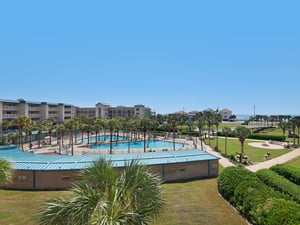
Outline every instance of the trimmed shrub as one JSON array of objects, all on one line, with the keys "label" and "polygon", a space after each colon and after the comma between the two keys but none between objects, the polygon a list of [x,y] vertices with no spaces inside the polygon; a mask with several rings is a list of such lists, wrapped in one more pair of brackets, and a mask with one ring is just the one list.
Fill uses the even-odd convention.
[{"label": "trimmed shrub", "polygon": [[234,191],[235,189],[242,181],[247,180],[252,180],[254,176],[255,177],[256,177],[255,173],[249,171],[242,167],[226,167],[219,175],[217,181],[218,185],[218,189],[220,193],[225,199],[234,204],[233,198],[234,196]]},{"label": "trimmed shrub", "polygon": [[285,141],[285,137],[283,136],[276,135],[260,134],[252,134],[247,137],[250,139],[266,140],[282,141]]},{"label": "trimmed shrub", "polygon": [[258,171],[257,170],[256,174],[264,183],[272,187],[277,191],[281,192],[290,196],[295,202],[300,203],[300,187],[282,176],[269,169],[263,169]]},{"label": "trimmed shrub", "polygon": [[267,200],[264,204],[260,205],[256,211],[258,222],[258,224],[263,225],[293,225],[300,224],[300,205],[292,201],[281,199],[272,198]]},{"label": "trimmed shrub", "polygon": [[280,164],[273,166],[270,169],[275,172],[289,180],[294,183],[298,185],[300,185],[300,172],[299,168],[294,167],[289,165],[284,164],[278,165]]}]

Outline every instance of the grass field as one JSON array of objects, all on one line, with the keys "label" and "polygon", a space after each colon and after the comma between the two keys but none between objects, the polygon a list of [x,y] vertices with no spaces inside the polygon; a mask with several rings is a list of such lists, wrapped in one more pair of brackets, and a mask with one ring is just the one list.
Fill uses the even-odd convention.
[{"label": "grass field", "polygon": [[[290,151],[289,149],[270,149],[258,148],[248,145],[249,142],[253,142],[256,140],[246,140],[244,144],[244,154],[246,154],[249,158],[251,162],[261,162],[265,161],[264,156],[267,152],[271,152],[271,157],[274,158],[284,154]],[[241,145],[238,139],[234,138],[228,138],[227,141],[227,154],[229,155],[233,154],[234,156],[236,153],[240,153],[241,149]],[[223,137],[219,137],[218,139],[219,147],[219,151],[224,154],[225,154],[225,138]],[[211,144],[211,146],[216,146],[216,138],[210,140]],[[265,141],[257,141],[262,143]],[[208,143],[208,140],[206,140],[206,143]]]},{"label": "grass field", "polygon": [[[226,225],[224,224],[240,225],[247,224],[245,220],[219,195],[217,188],[216,179],[206,179],[200,180],[179,183],[175,183],[163,184],[164,195],[167,203],[161,218],[157,221],[152,223],[154,225],[179,225],[183,224],[188,225]],[[15,225],[36,225],[32,218],[41,204],[47,199],[57,197],[66,197],[69,193],[66,191],[18,191],[0,190],[0,224]]]},{"label": "grass field", "polygon": [[300,169],[300,157],[296,157],[298,158],[295,158],[291,160],[286,163],[287,164],[297,167]]}]

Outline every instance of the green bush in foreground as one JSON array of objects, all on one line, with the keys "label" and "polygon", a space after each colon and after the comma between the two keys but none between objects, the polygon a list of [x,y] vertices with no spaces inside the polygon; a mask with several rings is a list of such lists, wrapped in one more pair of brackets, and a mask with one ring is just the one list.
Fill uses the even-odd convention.
[{"label": "green bush in foreground", "polygon": [[[264,171],[255,174],[240,167],[230,167],[224,169],[220,174],[218,178],[218,188],[223,197],[229,201],[234,206],[253,224],[300,224],[300,218],[297,211],[294,215],[290,214],[295,210],[299,210],[300,205],[295,202],[290,200],[292,198],[284,193],[285,193],[272,188],[272,185],[267,184],[257,177],[258,174],[268,173]],[[277,223],[278,218],[280,218],[279,223]],[[283,216],[286,212],[287,216]],[[269,170],[271,173],[275,173]]]},{"label": "green bush in foreground", "polygon": [[237,209],[244,215],[254,224],[259,224],[257,220],[256,210],[262,205],[264,204],[267,199],[272,197],[274,198],[278,198],[282,197],[282,194],[273,190],[273,189],[266,185],[257,178],[256,177],[251,180],[246,180],[240,183],[237,187],[234,192],[234,202],[236,206]]},{"label": "green bush in foreground", "polygon": [[269,199],[263,204],[258,207],[257,212],[258,224],[263,225],[295,225],[300,224],[300,205],[292,201],[290,201],[282,199],[270,198],[272,199]]},{"label": "green bush in foreground", "polygon": [[222,196],[227,200],[232,203],[233,203],[234,190],[242,181],[247,179],[251,179],[255,177],[255,173],[251,172],[243,167],[226,167],[219,175],[217,181],[218,185],[218,189]]},{"label": "green bush in foreground", "polygon": [[298,185],[300,185],[300,172],[299,168],[294,167],[290,165],[284,164],[279,164],[281,165],[276,165],[271,167],[270,169],[275,172],[289,180],[294,183]]},{"label": "green bush in foreground", "polygon": [[295,202],[300,203],[300,186],[297,185],[293,183],[287,179],[280,175],[269,169],[263,169],[261,170],[260,170],[256,173],[259,178],[266,184],[272,187],[277,191],[281,192],[290,196]]}]

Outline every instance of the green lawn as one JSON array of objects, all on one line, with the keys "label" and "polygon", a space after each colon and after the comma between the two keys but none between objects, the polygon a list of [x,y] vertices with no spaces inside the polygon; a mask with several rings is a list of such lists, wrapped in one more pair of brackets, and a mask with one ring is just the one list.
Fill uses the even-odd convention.
[{"label": "green lawn", "polygon": [[19,225],[17,224],[28,225],[32,225],[37,224],[33,221],[32,217],[38,209],[46,199],[53,198],[61,196],[66,196],[68,192],[64,191],[18,191],[4,190],[0,190],[0,224]]},{"label": "green lawn", "polygon": [[298,158],[295,158],[291,160],[286,163],[287,164],[297,167],[300,169],[300,157],[296,157]]},{"label": "green lawn", "polygon": [[[249,142],[261,142],[263,143],[265,141],[250,140],[246,140],[244,144],[244,154],[246,154],[249,158],[251,162],[261,162],[265,161],[264,156],[267,152],[271,152],[271,157],[274,158],[284,154],[290,151],[291,150],[285,149],[270,149],[258,148],[248,145]],[[234,156],[236,153],[240,153],[241,149],[241,145],[238,139],[234,138],[228,138],[227,141],[227,154],[229,155],[233,154]],[[219,149],[221,153],[225,154],[225,138],[220,136],[218,141],[219,145]],[[216,138],[212,139],[211,140],[211,146],[216,146]],[[208,140],[206,140],[207,145],[208,144]]]},{"label": "green lawn", "polygon": [[216,179],[206,179],[204,180],[200,180],[183,183],[175,183],[163,185],[165,195],[167,202],[167,206],[163,215],[154,225],[200,225],[224,225],[222,224],[240,225],[247,224],[243,218],[219,195],[217,188]]},{"label": "green lawn", "polygon": [[[204,225],[233,224],[240,225],[247,224],[244,220],[219,194],[217,188],[216,179],[207,179],[178,183],[163,184],[164,193],[167,204],[161,218],[152,224],[155,225],[179,225],[183,224],[188,225]],[[18,191],[0,190],[0,224],[19,225],[36,225],[32,218],[41,204],[47,199],[57,197],[64,197],[68,195],[68,191]]]}]

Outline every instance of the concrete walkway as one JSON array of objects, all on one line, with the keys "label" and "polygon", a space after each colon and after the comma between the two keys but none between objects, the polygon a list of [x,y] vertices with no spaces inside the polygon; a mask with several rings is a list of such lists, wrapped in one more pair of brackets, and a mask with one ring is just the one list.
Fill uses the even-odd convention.
[{"label": "concrete walkway", "polygon": [[231,162],[230,161],[228,158],[223,157],[220,153],[213,150],[210,146],[203,143],[204,152],[205,151],[206,151],[211,154],[215,156],[220,158],[219,161],[219,162],[223,167],[227,167],[234,166],[236,165]]},{"label": "concrete walkway", "polygon": [[[290,160],[299,156],[300,156],[300,148],[296,148],[298,149],[291,150],[290,152],[276,158],[268,160],[267,161],[258,163],[254,165],[249,166],[245,166],[245,168],[253,172],[255,172],[261,169],[269,168],[274,165],[284,163]],[[231,162],[230,161],[228,158],[223,157],[220,153],[215,151],[208,145],[205,145],[203,142],[203,146],[204,150],[211,154],[220,158],[219,162],[223,167],[236,166],[236,165]]]},{"label": "concrete walkway", "polygon": [[269,168],[272,166],[277,164],[281,164],[286,162],[290,160],[299,156],[300,156],[300,148],[297,148],[288,153],[270,160],[253,165],[245,167],[246,168],[251,171],[254,172],[255,172],[261,169]]}]

